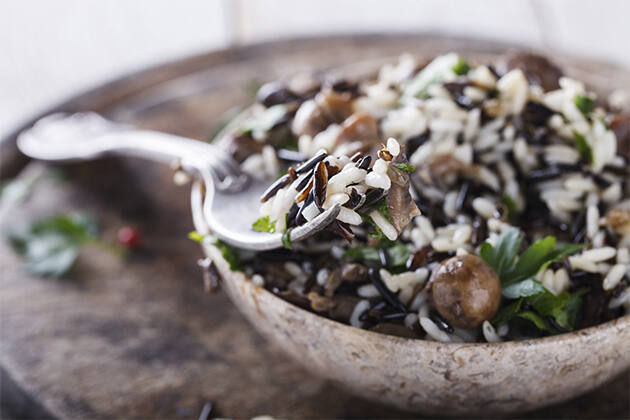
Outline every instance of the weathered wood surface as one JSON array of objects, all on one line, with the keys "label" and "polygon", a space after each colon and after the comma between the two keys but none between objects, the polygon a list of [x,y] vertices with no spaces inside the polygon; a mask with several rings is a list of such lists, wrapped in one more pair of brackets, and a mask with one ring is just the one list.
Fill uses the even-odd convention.
[{"label": "weathered wood surface", "polygon": [[[213,416],[248,417],[263,414],[285,417],[407,417],[411,416],[349,395],[334,384],[313,377],[286,357],[271,343],[265,342],[245,321],[223,294],[204,295],[196,259],[202,255],[196,244],[184,238],[192,228],[188,205],[188,188],[174,187],[169,169],[133,159],[108,159],[93,163],[63,166],[65,180],[42,182],[27,202],[14,209],[0,222],[3,231],[59,211],[72,210],[88,211],[99,217],[105,238],[113,239],[119,226],[137,225],[144,235],[144,246],[125,261],[97,249],[87,249],[68,277],[60,280],[42,279],[27,275],[4,241],[0,245],[0,294],[2,401],[6,415],[19,417],[100,418],[196,418],[207,401],[214,404]],[[485,43],[450,39],[407,36],[389,36],[280,42],[210,54],[174,63],[118,81],[61,105],[63,110],[94,109],[113,118],[196,138],[205,138],[224,111],[250,101],[245,86],[253,80],[266,80],[294,71],[333,66],[352,60],[395,55],[405,51],[430,55],[446,50],[473,51],[475,57],[491,57],[500,47]],[[629,400],[630,380],[625,373],[620,378],[592,393],[566,403],[526,415],[541,418],[627,418],[630,414]],[[3,175],[16,170],[18,161],[10,159],[10,139],[2,144]],[[588,70],[590,63],[576,62]],[[617,70],[599,69],[607,74]]]}]

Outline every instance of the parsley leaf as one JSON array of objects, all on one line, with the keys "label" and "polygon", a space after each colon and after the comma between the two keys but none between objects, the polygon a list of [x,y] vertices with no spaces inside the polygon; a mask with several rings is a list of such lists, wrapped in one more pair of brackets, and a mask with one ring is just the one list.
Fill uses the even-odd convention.
[{"label": "parsley leaf", "polygon": [[491,323],[495,325],[499,325],[509,321],[520,312],[521,306],[523,302],[523,298],[520,299],[505,306],[499,310],[491,322]]},{"label": "parsley leaf", "polygon": [[531,279],[527,279],[520,282],[515,283],[503,288],[502,293],[503,296],[509,299],[515,299],[521,297],[525,297],[534,295],[542,292],[545,290],[542,284],[535,280]]},{"label": "parsley leaf", "polygon": [[589,114],[594,110],[595,106],[595,100],[588,96],[576,95],[574,102],[576,106],[584,116],[588,117]]},{"label": "parsley leaf", "polygon": [[[574,253],[581,249],[586,244],[569,244],[557,246],[556,237],[548,236],[535,242],[518,257],[518,252],[523,241],[519,230],[515,228],[504,233],[498,238],[495,247],[486,242],[480,247],[480,257],[490,265],[497,273],[501,281],[503,298],[516,300],[505,306],[500,310],[492,321],[496,325],[504,323],[516,318],[527,320],[541,330],[550,333],[557,333],[558,329],[569,330],[573,329],[576,316],[581,304],[581,295],[586,292],[582,290],[572,294],[565,292],[555,295],[546,289],[534,276],[550,264]],[[550,317],[555,322],[551,324],[546,317]],[[523,308],[523,303],[527,303],[527,308]]]},{"label": "parsley leaf", "polygon": [[531,322],[539,329],[543,331],[550,332],[555,332],[551,327],[547,320],[536,313],[532,311],[522,311],[515,316],[519,318],[525,319]]},{"label": "parsley leaf", "polygon": [[392,267],[405,266],[406,262],[410,256],[410,253],[406,245],[402,243],[395,243],[393,246],[389,247],[386,251],[389,257],[389,265]]},{"label": "parsley leaf", "polygon": [[282,236],[281,240],[284,247],[285,248],[290,250],[292,248],[291,239],[290,235],[293,228],[288,228]]},{"label": "parsley leaf", "polygon": [[188,234],[188,238],[198,243],[202,243],[205,240],[210,240],[212,244],[218,248],[221,253],[223,257],[228,263],[231,271],[242,271],[242,266],[238,255],[236,251],[228,245],[212,235],[204,235],[196,231],[193,231]]},{"label": "parsley leaf", "polygon": [[191,231],[190,233],[189,231],[188,237],[189,239],[194,241],[198,243],[201,243],[203,240],[205,236],[196,231]]},{"label": "parsley leaf", "polygon": [[500,235],[494,247],[486,241],[481,245],[479,253],[480,257],[493,268],[501,280],[504,287],[532,277],[552,263],[557,261],[576,252],[587,244],[568,244],[557,246],[556,237],[548,236],[535,242],[516,259],[522,242],[522,237],[519,229],[514,228]]},{"label": "parsley leaf", "polygon": [[95,221],[86,215],[77,213],[61,214],[38,221],[23,231],[9,233],[8,238],[14,250],[25,258],[25,268],[32,273],[43,276],[60,277],[69,271],[78,256],[81,246],[89,242],[100,242],[97,236],[97,229]]},{"label": "parsley leaf", "polygon": [[393,166],[398,169],[406,172],[410,172],[410,173],[414,172],[416,168],[412,165],[408,163],[404,162],[400,162],[396,163],[393,163]]},{"label": "parsley leaf", "polygon": [[462,75],[466,75],[471,69],[471,68],[467,61],[466,61],[460,57],[457,62],[452,68],[452,71],[456,74],[461,76]]},{"label": "parsley leaf", "polygon": [[[410,252],[405,244],[398,242],[394,242],[384,239],[379,242],[379,248],[384,248],[388,258],[388,268],[398,268],[403,267],[410,256]],[[380,263],[380,258],[378,249],[365,245],[361,245],[348,249],[341,257],[343,258],[355,261],[369,262],[376,263]]]},{"label": "parsley leaf", "polygon": [[518,229],[511,229],[499,237],[494,247],[489,242],[485,242],[481,245],[479,253],[481,258],[493,268],[501,280],[513,270],[513,266],[522,242],[522,238]]},{"label": "parsley leaf", "polygon": [[517,214],[517,208],[516,203],[513,198],[509,195],[508,194],[504,194],[502,200],[507,210],[507,215],[509,220],[513,220]]},{"label": "parsley leaf", "polygon": [[576,147],[581,157],[581,158],[585,159],[588,163],[593,163],[593,155],[591,146],[589,145],[584,136],[577,132],[578,131],[573,130],[572,133],[574,138],[576,142]]},{"label": "parsley leaf", "polygon": [[379,257],[377,249],[371,247],[366,245],[360,245],[348,249],[342,254],[342,258],[358,261],[379,261]]},{"label": "parsley leaf", "polygon": [[217,239],[215,246],[220,250],[223,257],[228,263],[231,271],[241,271],[242,267],[238,256],[234,250],[229,246],[223,242]]},{"label": "parsley leaf", "polygon": [[252,225],[252,226],[255,231],[261,232],[276,233],[276,221],[271,222],[269,216],[265,216],[256,220]]}]

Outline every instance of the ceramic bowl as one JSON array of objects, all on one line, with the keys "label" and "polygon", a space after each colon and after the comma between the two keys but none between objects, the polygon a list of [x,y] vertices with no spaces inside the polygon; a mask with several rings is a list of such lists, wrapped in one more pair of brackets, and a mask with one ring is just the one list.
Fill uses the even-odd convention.
[{"label": "ceramic bowl", "polygon": [[[498,413],[531,410],[575,397],[592,389],[630,368],[630,314],[598,326],[552,337],[497,343],[447,343],[390,336],[357,328],[331,320],[302,309],[281,299],[265,289],[254,284],[242,272],[232,272],[218,249],[211,244],[203,243],[204,252],[216,265],[222,277],[222,287],[239,310],[268,340],[275,343],[297,362],[313,373],[342,385],[361,397],[382,402],[402,409],[429,414],[450,415],[464,415]],[[195,224],[199,232],[206,232],[201,217],[201,189],[198,184],[193,187],[192,205]]]},{"label": "ceramic bowl", "polygon": [[[311,313],[283,300],[248,280],[243,273],[232,272],[218,250],[212,245],[204,244],[204,252],[215,262],[223,279],[222,287],[236,306],[265,337],[280,346],[295,360],[316,375],[335,381],[362,397],[383,402],[410,411],[442,415],[463,415],[501,413],[530,410],[573,398],[594,388],[630,368],[630,314],[596,327],[545,338],[497,343],[447,343],[391,336],[352,327]],[[606,66],[586,61],[595,71],[588,66],[564,66],[567,73],[585,81],[599,92],[609,92],[627,81],[630,73],[618,70],[608,77],[601,72]],[[359,77],[374,73],[384,63],[395,59],[384,57],[336,68],[328,71],[344,76]],[[197,184],[193,189],[192,200],[193,217],[198,231],[206,231],[200,211],[201,189]],[[224,133],[231,130],[230,125],[217,137],[220,144]]]}]

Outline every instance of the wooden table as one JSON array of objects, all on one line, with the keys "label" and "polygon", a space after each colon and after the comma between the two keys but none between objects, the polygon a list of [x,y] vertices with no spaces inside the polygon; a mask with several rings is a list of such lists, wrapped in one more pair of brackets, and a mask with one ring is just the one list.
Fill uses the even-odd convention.
[{"label": "wooden table", "polygon": [[[197,418],[208,401],[214,405],[211,416],[248,417],[265,414],[281,417],[324,418],[415,417],[350,395],[335,384],[313,377],[256,333],[223,294],[208,295],[203,292],[201,274],[195,263],[202,251],[185,236],[192,228],[188,204],[188,187],[174,187],[170,169],[134,159],[105,159],[92,163],[61,166],[63,178],[41,181],[26,202],[9,210],[0,225],[3,232],[59,211],[79,210],[98,215],[104,238],[113,240],[119,227],[126,225],[138,226],[143,236],[143,246],[124,260],[95,247],[86,249],[69,275],[62,279],[44,279],[25,274],[20,261],[3,240],[0,244],[0,294],[2,399],[3,417],[114,418]],[[201,139],[209,135],[223,111],[251,100],[246,86],[254,80],[267,80],[298,69],[323,68],[349,60],[396,55],[404,51],[431,53],[447,50],[475,51],[477,57],[492,56],[498,45],[464,40],[410,36],[367,36],[277,42],[204,55],[140,73],[92,91],[59,107],[66,110],[93,109],[116,119]],[[630,415],[629,398],[630,382],[627,373],[602,388],[567,403],[526,414],[535,418],[626,418]],[[23,163],[14,152],[9,137],[0,148],[3,175],[19,172]]]}]

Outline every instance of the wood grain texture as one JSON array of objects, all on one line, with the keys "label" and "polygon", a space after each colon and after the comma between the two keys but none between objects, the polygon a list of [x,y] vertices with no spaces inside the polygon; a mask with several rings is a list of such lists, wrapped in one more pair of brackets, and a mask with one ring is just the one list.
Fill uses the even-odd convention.
[{"label": "wood grain texture", "polygon": [[[413,417],[352,396],[334,384],[315,378],[286,358],[274,344],[265,341],[247,323],[223,294],[205,295],[196,261],[203,252],[185,236],[192,228],[187,187],[174,187],[169,169],[133,159],[105,159],[94,163],[63,166],[65,180],[42,182],[28,201],[11,211],[1,223],[2,232],[58,211],[73,210],[89,211],[99,217],[105,238],[113,239],[119,226],[137,225],[144,235],[144,246],[125,261],[97,249],[87,248],[67,279],[39,279],[23,272],[20,261],[2,241],[0,245],[0,293],[2,400],[4,408],[23,417],[94,418],[196,418],[207,401],[216,404],[212,416],[249,417],[266,413],[280,417]],[[474,51],[476,57],[488,57],[503,47],[482,42],[403,35],[300,40],[272,43],[204,55],[150,70],[96,89],[59,107],[65,110],[93,109],[116,119],[196,138],[205,138],[225,110],[247,103],[250,98],[244,87],[252,80],[266,80],[302,69],[325,68],[352,60],[396,55],[404,51],[429,55],[446,50]],[[590,394],[560,405],[526,415],[541,418],[624,418],[630,414],[628,374]]]}]

